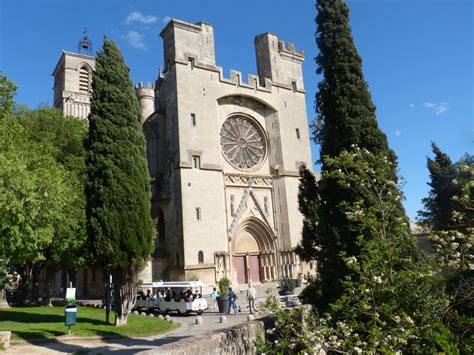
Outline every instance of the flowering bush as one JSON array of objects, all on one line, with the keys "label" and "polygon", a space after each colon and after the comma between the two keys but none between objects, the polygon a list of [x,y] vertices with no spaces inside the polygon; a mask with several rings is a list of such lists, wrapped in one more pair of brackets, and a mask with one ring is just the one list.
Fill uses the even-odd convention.
[{"label": "flowering bush", "polygon": [[444,315],[444,321],[455,335],[461,351],[465,353],[474,353],[474,347],[474,231],[474,167],[463,163],[458,168],[468,177],[465,181],[457,182],[464,185],[460,187],[460,194],[453,197],[457,204],[457,209],[453,211],[452,220],[446,223],[450,228],[431,233],[430,237],[435,250],[434,257],[440,269],[440,273],[444,278],[449,299],[449,304]]},{"label": "flowering bush", "polygon": [[281,309],[275,300],[269,299],[266,305],[275,317],[275,327],[259,345],[260,351],[268,353],[316,353],[321,349],[332,352],[369,353],[390,352],[435,353],[439,352],[454,353],[458,352],[453,334],[442,324],[443,314],[450,301],[442,292],[442,279],[432,271],[432,266],[417,253],[415,238],[408,231],[406,218],[400,217],[398,201],[404,197],[393,180],[389,159],[381,155],[375,155],[366,150],[354,146],[350,152],[344,152],[334,159],[325,158],[330,168],[326,170],[327,178],[336,179],[338,183],[357,192],[358,199],[351,203],[343,202],[338,206],[346,215],[358,237],[356,244],[359,249],[357,256],[341,254],[349,273],[343,282],[344,292],[330,307],[328,312],[319,317],[316,310],[304,313],[302,309],[288,311]]}]

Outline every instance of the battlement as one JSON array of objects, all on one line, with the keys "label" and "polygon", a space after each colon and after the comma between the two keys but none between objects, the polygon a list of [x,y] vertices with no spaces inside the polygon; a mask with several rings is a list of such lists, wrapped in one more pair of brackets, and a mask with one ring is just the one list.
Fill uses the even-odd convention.
[{"label": "battlement", "polygon": [[140,105],[140,109],[142,118],[142,122],[148,118],[152,114],[155,112],[155,86],[149,82],[143,85],[143,82],[140,82],[135,85],[135,91]]},{"label": "battlement", "polygon": [[235,70],[230,70],[230,78],[225,78],[221,67],[217,66],[215,62],[214,27],[210,23],[200,22],[194,24],[172,18],[159,35],[163,38],[164,48],[165,74],[176,64],[186,65],[191,68],[195,67],[211,71],[219,72],[221,82],[232,84],[264,91],[271,91],[272,85],[290,89],[296,92],[304,92],[301,64],[304,60],[304,51],[296,51],[294,43],[282,41],[275,34],[265,33],[255,37],[255,42],[258,77],[254,75],[249,75],[247,84],[243,79],[241,73]]},{"label": "battlement", "polygon": [[270,79],[273,83],[277,83],[285,85],[290,84],[294,91],[299,91],[304,90],[302,71],[302,63],[304,60],[304,51],[296,51],[294,44],[290,42],[286,43],[273,33],[265,33],[255,37],[254,41],[256,52],[258,74],[262,83],[266,78]]},{"label": "battlement", "polygon": [[135,89],[137,90],[146,89],[153,90],[153,92],[155,88],[154,86],[151,82],[147,81],[146,84],[143,84],[143,82],[139,82],[135,85]]},{"label": "battlement", "polygon": [[294,44],[290,42],[284,43],[286,42],[282,40],[278,40],[278,51],[281,55],[284,54],[294,57],[294,59],[300,59],[302,62],[304,59],[304,50],[299,51],[296,51]]}]

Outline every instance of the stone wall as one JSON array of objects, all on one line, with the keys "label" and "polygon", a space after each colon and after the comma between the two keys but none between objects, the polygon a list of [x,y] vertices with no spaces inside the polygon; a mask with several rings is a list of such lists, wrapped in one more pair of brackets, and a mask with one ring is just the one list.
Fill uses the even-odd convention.
[{"label": "stone wall", "polygon": [[239,325],[229,328],[206,333],[200,336],[187,338],[171,344],[160,347],[152,352],[155,354],[256,354],[256,350],[255,343],[259,336],[264,335],[264,323],[261,321],[254,321]]}]

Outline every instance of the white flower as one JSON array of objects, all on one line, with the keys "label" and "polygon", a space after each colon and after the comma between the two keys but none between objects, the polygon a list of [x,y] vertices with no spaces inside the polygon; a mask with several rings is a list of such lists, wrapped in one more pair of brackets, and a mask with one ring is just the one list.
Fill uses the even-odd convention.
[{"label": "white flower", "polygon": [[356,353],[362,353],[362,349],[358,347],[355,347],[354,350]]},{"label": "white flower", "polygon": [[379,276],[374,276],[374,281],[379,284],[383,283],[382,282],[382,278]]},{"label": "white flower", "polygon": [[351,256],[346,262],[347,265],[353,264],[353,263],[357,262],[357,258],[355,256]]},{"label": "white flower", "polygon": [[399,323],[401,319],[398,315],[394,317],[397,324],[398,323]]}]

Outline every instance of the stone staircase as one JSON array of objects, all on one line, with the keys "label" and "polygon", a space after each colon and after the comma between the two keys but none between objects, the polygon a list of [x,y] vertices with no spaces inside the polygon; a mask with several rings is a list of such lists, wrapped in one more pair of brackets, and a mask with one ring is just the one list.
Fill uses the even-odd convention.
[{"label": "stone staircase", "polygon": [[287,296],[281,296],[279,300],[282,307],[288,308],[293,307],[297,307],[302,305],[301,301],[300,300],[297,295],[289,295]]}]

